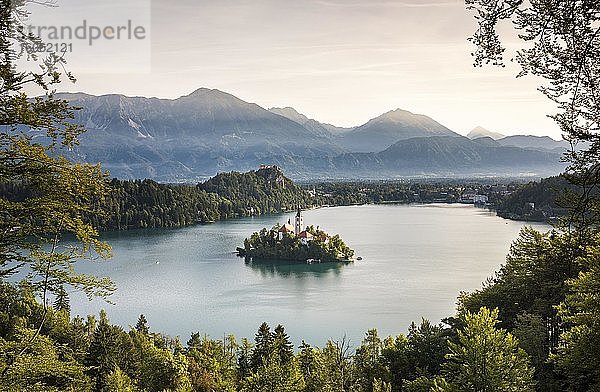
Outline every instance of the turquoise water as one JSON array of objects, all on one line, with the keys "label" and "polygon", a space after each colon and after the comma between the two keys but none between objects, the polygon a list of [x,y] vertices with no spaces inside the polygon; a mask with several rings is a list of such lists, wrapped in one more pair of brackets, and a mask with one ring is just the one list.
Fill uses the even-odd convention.
[{"label": "turquoise water", "polygon": [[[252,337],[260,323],[282,324],[297,344],[302,340],[321,346],[327,339],[340,339],[345,333],[355,345],[359,342],[367,329],[377,327],[382,335],[404,333],[411,321],[420,321],[422,316],[435,322],[454,313],[456,298],[460,291],[475,289],[499,267],[523,224],[498,218],[493,213],[470,206],[433,204],[429,205],[378,205],[326,208],[304,212],[306,225],[318,225],[331,234],[339,233],[363,260],[348,264],[307,264],[247,263],[233,253],[252,232],[288,220],[293,213],[233,220],[172,230],[150,230],[106,234],[105,238],[113,247],[113,258],[108,262],[80,263],[80,271],[111,277],[118,287],[110,305],[100,300],[89,301],[75,294],[71,300],[73,314],[97,313],[102,307],[106,309],[112,322],[125,326],[134,325],[140,313],[145,314],[152,329],[187,340],[191,332],[199,331],[215,338],[231,333],[239,337]],[[548,226],[537,224],[539,230],[547,230]]]}]

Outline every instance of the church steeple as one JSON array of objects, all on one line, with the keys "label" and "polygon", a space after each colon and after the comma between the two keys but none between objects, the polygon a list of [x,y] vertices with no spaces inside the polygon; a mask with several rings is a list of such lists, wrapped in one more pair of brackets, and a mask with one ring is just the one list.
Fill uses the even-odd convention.
[{"label": "church steeple", "polygon": [[303,218],[301,212],[301,208],[299,204],[298,206],[297,213],[295,219],[295,225],[294,230],[295,228],[295,234],[297,235],[303,231],[304,229]]}]

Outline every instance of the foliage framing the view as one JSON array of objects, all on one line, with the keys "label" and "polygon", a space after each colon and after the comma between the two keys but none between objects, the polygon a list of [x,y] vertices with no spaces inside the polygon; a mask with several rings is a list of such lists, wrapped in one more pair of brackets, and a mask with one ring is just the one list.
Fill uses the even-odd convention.
[{"label": "foliage framing the view", "polygon": [[[536,377],[540,382],[539,390],[593,391],[600,389],[600,363],[588,355],[600,351],[597,317],[598,309],[594,302],[600,291],[600,278],[596,272],[596,254],[598,225],[600,221],[600,202],[598,190],[600,177],[600,2],[592,0],[531,1],[518,0],[466,0],[467,8],[474,12],[479,27],[471,39],[476,46],[475,65],[503,65],[504,49],[496,26],[503,21],[511,22],[523,44],[514,57],[521,68],[520,76],[530,74],[541,78],[545,83],[538,89],[557,106],[558,111],[552,117],[573,147],[563,158],[569,164],[565,176],[575,189],[567,189],[558,201],[570,211],[560,226],[561,231],[543,235],[530,231],[523,232],[518,242],[514,245],[506,265],[494,279],[490,279],[484,289],[461,299],[463,305],[472,308],[496,302],[514,310],[508,314],[499,309],[505,323],[513,325],[515,334],[525,337],[531,342],[526,348],[538,366]],[[584,148],[576,149],[576,144],[582,144]]]},{"label": "foliage framing the view", "polygon": [[[26,1],[1,0],[0,11],[0,183],[4,186],[26,186],[29,192],[24,195],[1,196],[0,201],[0,276],[3,280],[8,276],[19,273],[25,274],[21,283],[27,286],[27,292],[39,296],[42,303],[42,313],[34,324],[14,325],[11,334],[2,336],[3,354],[0,370],[2,378],[33,361],[40,355],[45,337],[41,335],[49,313],[49,294],[65,294],[65,286],[83,291],[89,296],[107,297],[114,289],[113,284],[107,279],[78,274],[73,267],[77,260],[94,255],[108,257],[111,249],[97,239],[97,231],[85,221],[85,216],[98,212],[93,208],[102,200],[107,190],[105,175],[98,165],[72,163],[60,155],[62,150],[74,146],[83,129],[71,122],[73,111],[66,101],[53,99],[51,87],[61,82],[61,78],[74,79],[64,70],[65,60],[55,52],[43,57],[32,51],[40,39],[25,31],[24,27],[29,14]],[[79,245],[63,247],[60,241],[65,233],[73,234]],[[29,98],[24,89],[37,90],[45,96]],[[24,60],[32,70],[19,69],[18,65]],[[55,356],[56,366],[69,366]]]},{"label": "foliage framing the view", "polygon": [[[600,183],[600,5],[596,0],[530,1],[521,0],[466,0],[467,8],[474,12],[479,27],[470,40],[476,45],[475,64],[479,66],[485,64],[504,65],[505,48],[496,29],[498,24],[504,21],[510,21],[525,45],[517,52],[514,59],[522,69],[518,76],[533,75],[545,81],[538,89],[557,106],[558,112],[550,116],[559,126],[564,138],[572,143],[573,148],[564,156],[569,165],[565,174],[570,181],[579,188],[577,192],[567,192],[563,198],[563,204],[568,205],[571,211],[567,224],[569,228],[575,228],[581,241],[586,242],[588,228],[600,222],[600,199],[597,190]],[[576,150],[576,144],[583,144],[586,148]]]}]

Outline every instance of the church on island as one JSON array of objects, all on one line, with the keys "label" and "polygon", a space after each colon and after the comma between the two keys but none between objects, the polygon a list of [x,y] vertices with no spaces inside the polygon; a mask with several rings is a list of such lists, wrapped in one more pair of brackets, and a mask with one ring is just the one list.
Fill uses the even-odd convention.
[{"label": "church on island", "polygon": [[294,221],[294,225],[293,227],[290,220],[279,228],[279,239],[281,240],[284,234],[292,234],[300,238],[302,243],[306,244],[313,239],[313,235],[309,232],[305,230],[304,224],[304,220],[301,212],[301,208],[299,205],[297,211]]},{"label": "church on island", "polygon": [[318,227],[305,226],[301,208],[298,205],[297,213],[283,225],[276,225],[270,229],[264,228],[244,240],[244,247],[236,247],[238,256],[243,257],[248,261],[265,260],[292,261],[307,263],[320,262],[348,262],[353,261],[354,251],[348,247],[338,235],[330,236]]}]

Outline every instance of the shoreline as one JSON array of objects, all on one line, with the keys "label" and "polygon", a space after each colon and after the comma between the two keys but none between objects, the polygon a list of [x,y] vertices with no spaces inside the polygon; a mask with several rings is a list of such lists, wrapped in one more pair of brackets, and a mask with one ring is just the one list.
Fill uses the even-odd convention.
[{"label": "shoreline", "polygon": [[[470,206],[476,208],[485,209],[491,212],[494,211],[498,217],[507,220],[519,222],[545,223],[549,224],[548,221],[533,220],[514,218],[510,216],[504,216],[499,214],[497,209],[493,207],[478,206],[471,203],[451,202],[442,201],[424,202],[387,201],[375,203],[357,203],[333,205],[325,205],[306,207],[306,210],[315,210],[325,208],[350,207],[356,206],[381,205],[404,205],[408,206],[415,205],[459,205]],[[207,222],[196,222],[192,224],[186,225],[166,227],[166,226],[147,228],[136,228],[116,230],[99,230],[100,236],[118,233],[123,233],[139,231],[151,231],[159,229],[164,230],[174,230],[187,228],[199,225],[210,225],[217,224],[221,222],[226,222],[234,221],[238,219],[242,219],[267,216],[276,216],[276,215],[293,213],[295,210],[288,210],[279,212],[242,216],[238,216]]]}]

